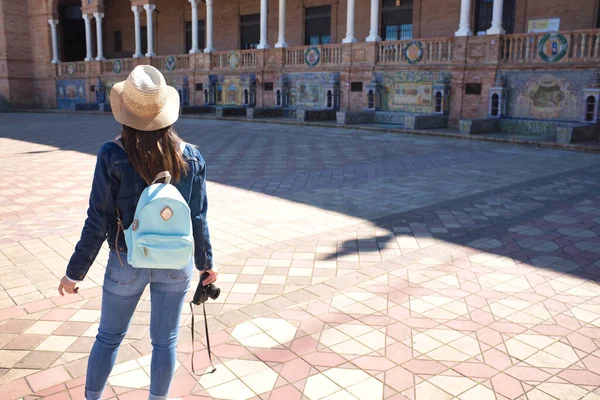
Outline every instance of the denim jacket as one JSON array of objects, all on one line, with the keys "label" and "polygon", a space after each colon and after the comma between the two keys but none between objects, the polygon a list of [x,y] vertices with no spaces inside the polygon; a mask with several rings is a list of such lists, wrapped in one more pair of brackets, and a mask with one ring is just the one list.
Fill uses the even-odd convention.
[{"label": "denim jacket", "polygon": [[[148,185],[131,164],[125,151],[116,143],[108,142],[99,150],[92,186],[87,216],[80,239],[68,264],[66,274],[70,280],[82,281],[95,260],[104,241],[108,239],[109,248],[123,253],[128,252],[122,231],[117,236],[117,207],[126,230],[133,221],[137,204],[141,194]],[[213,269],[212,250],[206,217],[208,205],[206,191],[206,165],[198,149],[192,145],[186,144],[183,155],[189,166],[188,173],[174,184],[190,206],[195,244],[195,264],[197,269],[202,270]]]}]

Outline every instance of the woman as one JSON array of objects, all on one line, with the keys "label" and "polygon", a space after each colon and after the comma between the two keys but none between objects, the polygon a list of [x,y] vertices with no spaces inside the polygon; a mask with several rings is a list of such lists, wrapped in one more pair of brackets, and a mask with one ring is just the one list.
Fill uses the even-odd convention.
[{"label": "woman", "polygon": [[[165,400],[174,374],[180,315],[195,265],[202,272],[207,270],[208,276],[202,284],[207,285],[216,281],[218,275],[213,269],[211,244],[206,219],[207,207],[205,162],[197,148],[181,141],[172,126],[178,118],[180,101],[178,92],[167,85],[161,73],[151,66],[137,66],[126,81],[116,84],[112,89],[110,99],[114,117],[123,127],[122,135],[114,141],[106,144],[99,151],[92,187],[87,218],[79,241],[58,289],[61,295],[78,293],[77,283],[83,280],[106,238],[110,252],[103,285],[102,310],[98,334],[89,358],[86,382],[86,400],[100,400],[110,373],[114,365],[119,347],[126,333],[136,306],[146,286],[150,283],[151,311],[150,334],[153,348],[151,370],[150,400]],[[143,191],[162,170],[170,172],[175,185],[190,207],[194,240],[194,257],[184,269],[145,269],[135,268],[125,262],[127,250],[122,229],[132,224],[137,203]]]}]

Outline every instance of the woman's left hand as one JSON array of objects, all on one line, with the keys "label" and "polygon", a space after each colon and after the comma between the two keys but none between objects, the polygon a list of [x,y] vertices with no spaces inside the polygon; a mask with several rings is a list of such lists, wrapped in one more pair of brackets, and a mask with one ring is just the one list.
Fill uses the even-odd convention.
[{"label": "woman's left hand", "polygon": [[70,280],[65,276],[66,277],[63,277],[59,285],[58,290],[61,296],[64,296],[64,293],[70,294],[74,294],[78,293],[79,288],[75,286],[77,285],[77,283]]},{"label": "woman's left hand", "polygon": [[206,286],[215,282],[216,282],[218,277],[218,273],[213,270],[204,270],[206,271],[201,271],[201,276],[203,272],[208,274],[208,277],[202,282],[203,286]]}]

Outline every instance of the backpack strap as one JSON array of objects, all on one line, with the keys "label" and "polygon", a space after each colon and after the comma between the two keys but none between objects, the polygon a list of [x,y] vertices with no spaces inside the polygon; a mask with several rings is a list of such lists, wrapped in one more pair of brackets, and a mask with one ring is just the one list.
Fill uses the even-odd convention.
[{"label": "backpack strap", "polygon": [[153,184],[155,184],[158,180],[162,179],[166,180],[163,182],[166,184],[170,184],[171,180],[171,175],[169,171],[163,171],[157,175],[152,183]]},{"label": "backpack strap", "polygon": [[114,138],[112,142],[116,144],[122,149],[126,152],[125,148],[124,147],[122,139],[122,135],[118,135],[118,136]]}]

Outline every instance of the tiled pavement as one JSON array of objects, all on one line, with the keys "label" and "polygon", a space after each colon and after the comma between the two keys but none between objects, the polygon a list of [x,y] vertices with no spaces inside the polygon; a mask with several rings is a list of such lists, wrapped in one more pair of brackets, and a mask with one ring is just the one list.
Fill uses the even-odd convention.
[{"label": "tiled pavement", "polygon": [[[196,377],[191,372],[190,314],[184,310],[178,359],[179,364],[171,395],[192,399],[459,399],[600,400],[600,156],[493,144],[354,131],[212,121],[182,120],[178,126],[185,139],[199,145],[209,165],[209,220],[217,260],[221,265],[221,298],[207,305],[218,372]],[[108,254],[104,249],[77,296],[60,298],[55,291],[82,225],[96,151],[119,128],[106,116],[0,114],[0,399],[82,399],[87,357],[97,329],[104,263]],[[143,296],[109,382],[106,398],[129,400],[148,398],[150,343],[148,332],[149,298]],[[197,342],[196,363],[203,368],[209,366],[202,342]],[[195,329],[202,339],[203,323],[199,317]]]}]

